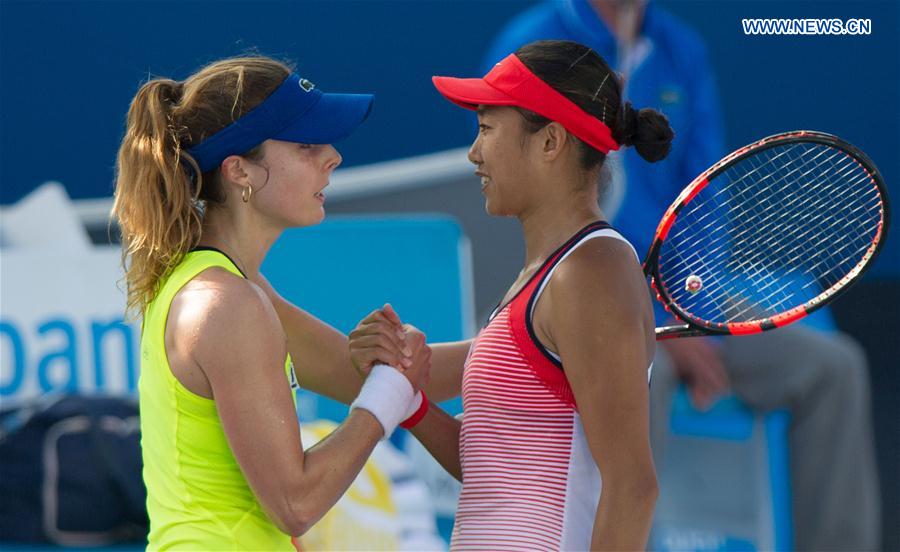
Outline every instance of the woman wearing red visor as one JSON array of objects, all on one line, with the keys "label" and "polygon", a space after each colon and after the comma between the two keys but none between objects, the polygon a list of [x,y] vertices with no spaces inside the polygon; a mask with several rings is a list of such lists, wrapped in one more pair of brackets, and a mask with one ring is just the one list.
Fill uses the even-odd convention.
[{"label": "woman wearing red visor", "polygon": [[[454,550],[644,550],[658,491],[648,437],[648,376],[655,345],[653,312],[639,261],[632,246],[605,222],[598,204],[598,185],[608,152],[632,145],[643,158],[652,162],[666,157],[674,133],[658,111],[622,106],[622,83],[603,60],[589,48],[573,42],[546,41],[529,44],[496,65],[483,79],[434,78],[435,87],[450,101],[478,112],[479,133],[467,156],[476,167],[490,215],[518,217],[525,235],[526,259],[523,270],[474,342],[433,346],[431,396],[439,400],[462,390],[464,417],[462,423],[432,407],[412,431],[443,466],[463,483],[451,545]],[[351,348],[361,357],[363,335],[392,330],[369,319],[351,335]]]}]

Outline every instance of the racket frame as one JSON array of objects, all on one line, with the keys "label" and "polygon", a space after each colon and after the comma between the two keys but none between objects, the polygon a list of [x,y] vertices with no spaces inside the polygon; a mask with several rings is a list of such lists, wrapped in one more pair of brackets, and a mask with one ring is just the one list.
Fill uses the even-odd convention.
[{"label": "racket frame", "polygon": [[[666,211],[657,228],[656,234],[643,263],[644,275],[650,278],[651,287],[666,310],[685,323],[656,328],[656,340],[707,335],[741,335],[757,333],[787,325],[804,317],[837,298],[862,276],[874,262],[884,243],[889,226],[890,214],[886,185],[881,174],[870,159],[861,150],[834,135],[810,130],[799,130],[772,135],[734,151],[709,168],[691,182],[678,196]],[[774,147],[799,142],[810,142],[823,144],[843,151],[859,163],[872,177],[881,197],[882,218],[873,241],[863,258],[849,273],[831,287],[807,302],[777,315],[753,321],[733,323],[714,323],[690,316],[673,301],[663,286],[657,285],[660,279],[658,263],[659,252],[680,211],[688,204],[719,174],[740,161],[757,153]]]}]

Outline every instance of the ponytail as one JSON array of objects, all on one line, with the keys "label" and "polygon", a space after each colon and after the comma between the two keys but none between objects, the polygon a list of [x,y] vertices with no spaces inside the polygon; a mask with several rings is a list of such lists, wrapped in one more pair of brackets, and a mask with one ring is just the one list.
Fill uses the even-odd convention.
[{"label": "ponytail", "polygon": [[[183,255],[200,241],[201,217],[197,203],[200,181],[197,165],[181,148],[181,130],[173,123],[172,110],[180,99],[183,84],[167,79],[156,79],[143,85],[132,102],[127,117],[127,130],[118,154],[116,187],[113,213],[118,219],[121,231],[122,251],[128,289],[127,308],[129,312],[140,310],[155,296],[157,286],[170,267],[178,263]],[[196,186],[192,182],[191,174],[183,163],[192,166],[191,172],[198,176]]]},{"label": "ponytail", "polygon": [[[182,82],[166,79],[154,79],[144,84],[133,99],[127,116],[125,136],[118,152],[113,214],[118,220],[121,233],[122,259],[127,285],[127,312],[140,314],[155,296],[163,279],[201,239],[203,212],[224,202],[225,196],[217,168],[202,174],[197,163],[186,150],[227,126],[261,103],[281,84],[292,70],[285,64],[266,56],[225,59],[212,63]],[[252,158],[262,155],[258,146],[243,155]]]}]

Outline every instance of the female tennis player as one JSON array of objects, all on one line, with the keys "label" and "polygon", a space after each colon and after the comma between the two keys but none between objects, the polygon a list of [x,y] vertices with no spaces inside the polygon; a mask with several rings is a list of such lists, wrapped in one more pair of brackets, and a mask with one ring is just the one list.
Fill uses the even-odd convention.
[{"label": "female tennis player", "polygon": [[[452,549],[529,550],[644,550],[658,490],[648,436],[648,378],[655,345],[653,312],[639,261],[633,247],[605,222],[598,205],[598,183],[608,152],[630,145],[650,163],[666,157],[674,134],[662,113],[622,104],[622,82],[598,54],[583,45],[560,40],[528,44],[496,65],[483,79],[434,78],[435,87],[450,101],[478,112],[479,133],[468,154],[480,177],[488,214],[517,217],[524,231],[526,258],[523,270],[474,342],[433,346],[431,396],[436,399],[454,395],[461,386],[464,411],[462,423],[432,407],[412,431],[444,467],[463,482],[451,545]],[[395,332],[400,320],[388,312],[379,318],[366,318],[351,335],[351,351],[359,368],[381,359],[364,341]]]},{"label": "female tennis player", "polygon": [[[377,442],[419,407],[421,395],[416,393],[427,375],[429,351],[420,340],[391,336],[404,355],[389,359],[405,371],[377,365],[362,385],[351,364],[346,337],[279,297],[258,272],[269,248],[285,228],[314,225],[323,220],[324,188],[342,158],[331,144],[349,135],[369,114],[372,96],[324,93],[281,63],[265,57],[227,59],[207,66],[182,82],[156,78],[142,86],[132,101],[118,158],[114,211],[121,226],[129,308],[142,313],[140,400],[144,478],[147,486],[151,549],[234,550],[293,550],[291,536],[301,535],[335,503],[356,477]],[[292,390],[297,375],[307,387],[346,402],[356,398],[347,420],[333,433],[307,452],[302,449]],[[315,259],[306,259],[302,270],[315,270]],[[299,359],[296,375],[290,358]]]}]

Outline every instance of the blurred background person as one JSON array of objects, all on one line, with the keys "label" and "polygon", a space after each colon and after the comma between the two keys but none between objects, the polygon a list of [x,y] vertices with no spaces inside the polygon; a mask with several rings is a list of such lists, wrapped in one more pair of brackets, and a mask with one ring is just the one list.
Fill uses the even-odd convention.
[{"label": "blurred background person", "polygon": [[[789,440],[794,543],[798,550],[874,550],[880,546],[880,500],[872,430],[868,365],[862,348],[850,337],[837,330],[828,311],[819,311],[810,323],[747,337],[673,339],[661,342],[655,359],[651,392],[651,432],[657,469],[663,465],[664,445],[673,393],[680,382],[685,384],[696,407],[706,409],[721,395],[732,392],[757,411],[787,409],[791,416]],[[725,154],[722,118],[714,76],[704,43],[696,31],[647,0],[566,0],[544,2],[515,17],[500,31],[488,51],[482,68],[486,69],[527,42],[542,39],[567,39],[587,44],[606,59],[614,61],[625,82],[624,98],[636,105],[658,106],[668,118],[676,134],[669,157],[653,167],[641,162],[633,151],[616,152],[614,166],[604,177],[612,181],[606,197],[601,200],[614,226],[645,255],[657,223],[681,189]],[[658,327],[670,318],[659,302],[654,301]]]}]

